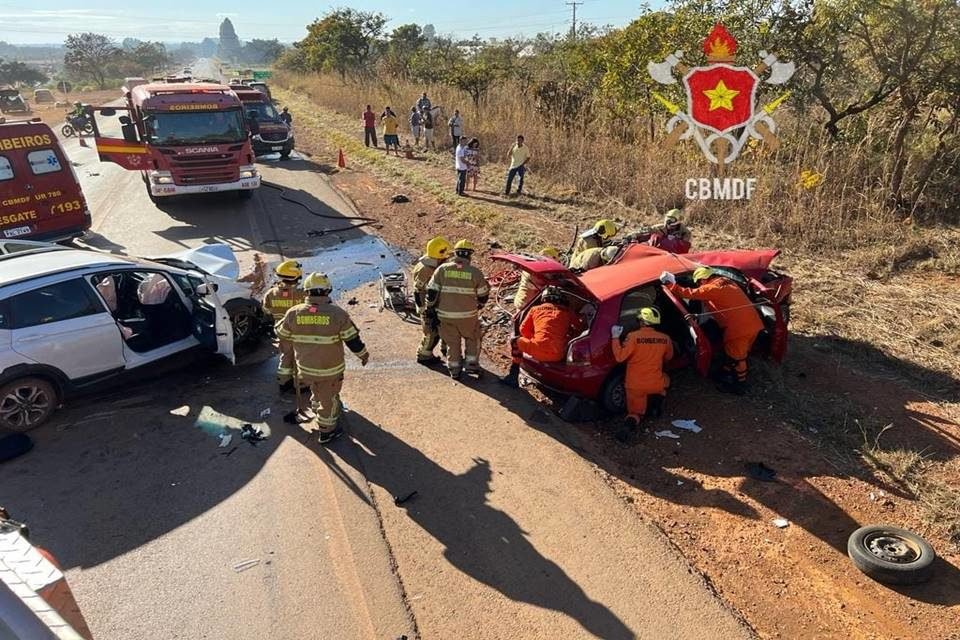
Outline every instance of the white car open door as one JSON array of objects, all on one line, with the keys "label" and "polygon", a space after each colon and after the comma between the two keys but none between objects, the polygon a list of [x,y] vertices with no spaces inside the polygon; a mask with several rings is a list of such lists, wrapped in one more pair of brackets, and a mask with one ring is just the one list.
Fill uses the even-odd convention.
[{"label": "white car open door", "polygon": [[231,363],[235,364],[235,355],[233,349],[233,330],[229,315],[223,306],[217,294],[217,284],[206,282],[197,287],[193,307],[193,333],[204,347],[227,358]]}]

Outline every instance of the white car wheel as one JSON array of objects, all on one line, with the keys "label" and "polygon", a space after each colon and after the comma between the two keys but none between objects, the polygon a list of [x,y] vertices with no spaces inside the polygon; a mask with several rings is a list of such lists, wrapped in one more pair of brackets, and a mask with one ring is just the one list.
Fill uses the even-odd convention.
[{"label": "white car wheel", "polygon": [[33,429],[47,420],[57,406],[57,393],[55,387],[49,382],[41,378],[29,377],[10,381],[0,389],[0,426],[16,432],[23,432]]}]

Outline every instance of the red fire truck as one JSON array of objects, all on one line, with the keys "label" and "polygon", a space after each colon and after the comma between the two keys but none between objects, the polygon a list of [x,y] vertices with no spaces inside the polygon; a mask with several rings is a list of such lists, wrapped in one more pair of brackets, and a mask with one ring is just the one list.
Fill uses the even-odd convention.
[{"label": "red fire truck", "polygon": [[260,176],[254,164],[254,157],[240,100],[228,86],[212,84],[172,83],[149,83],[135,87],[126,94],[127,107],[97,107],[93,109],[105,116],[115,115],[117,111],[128,111],[127,115],[120,115],[122,138],[105,137],[97,127],[95,138],[101,161],[113,162],[128,170],[140,171],[151,200],[157,202],[163,198],[176,195],[225,191],[236,191],[241,198],[249,198],[260,185]]}]

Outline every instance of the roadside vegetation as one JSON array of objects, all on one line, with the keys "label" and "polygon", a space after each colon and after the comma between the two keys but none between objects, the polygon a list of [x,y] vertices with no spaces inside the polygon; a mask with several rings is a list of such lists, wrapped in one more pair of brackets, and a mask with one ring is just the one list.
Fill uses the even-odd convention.
[{"label": "roadside vegetation", "polygon": [[[385,32],[381,15],[340,9],[308,26],[308,36],[280,58],[277,82],[293,92],[280,96],[298,116],[298,138],[333,159],[338,149],[399,188],[417,189],[487,234],[492,243],[507,249],[534,249],[600,217],[612,217],[628,227],[653,222],[668,208],[681,207],[695,230],[697,247],[767,245],[785,250],[779,264],[797,278],[792,321],[801,358],[908,384],[950,416],[957,411],[960,374],[960,303],[955,294],[960,282],[960,216],[955,189],[960,169],[960,16],[955,2],[901,2],[808,3],[673,2],[664,11],[645,11],[625,29],[583,28],[575,35],[541,35],[529,41],[455,42],[412,24]],[[645,65],[681,48],[688,65],[703,64],[702,41],[719,18],[739,41],[738,62],[753,66],[762,48],[798,65],[786,104],[775,112],[780,147],[752,146],[728,170],[728,176],[758,178],[757,192],[750,201],[691,201],[683,194],[686,178],[716,175],[692,142],[669,151],[661,146],[668,114],[651,95],[654,90],[683,105],[679,85],[658,85],[648,76]],[[903,404],[892,428],[888,411],[871,407],[873,390],[855,394],[827,389],[799,398],[790,383],[771,370],[764,391],[779,415],[840,468],[865,467],[915,497],[928,533],[960,545],[960,495],[951,487],[958,462],[943,452],[924,451],[903,440],[913,421]],[[359,116],[365,105],[391,105],[402,118],[423,90],[449,117],[456,108],[464,115],[466,136],[480,138],[484,165],[484,197],[498,192],[503,160],[516,133],[523,133],[535,156],[528,182],[533,196],[520,203],[453,197],[448,153],[421,153],[421,162],[404,162],[363,146]],[[757,101],[763,105],[781,94],[766,86]]]},{"label": "roadside vegetation", "polygon": [[[739,41],[738,64],[756,66],[764,49],[798,65],[786,104],[776,112],[780,149],[754,146],[731,168],[731,175],[758,178],[757,195],[749,202],[687,204],[689,217],[742,234],[797,247],[851,250],[867,244],[889,247],[911,245],[931,226],[958,223],[955,183],[960,174],[960,8],[949,0],[833,3],[791,2],[715,2],[676,0],[660,11],[644,10],[633,23],[619,30],[584,26],[577,35],[542,34],[530,40],[456,42],[410,24],[385,32],[383,15],[340,9],[308,26],[308,35],[280,58],[280,67],[310,75],[311,94],[324,105],[351,115],[368,102],[404,113],[423,89],[449,114],[458,107],[465,116],[467,135],[479,137],[487,154],[500,159],[518,131],[535,147],[537,182],[555,192],[589,194],[652,212],[684,204],[683,180],[710,174],[701,154],[691,143],[670,152],[660,147],[669,114],[653,95],[656,90],[677,104],[686,104],[680,83],[659,86],[646,72],[647,61],[660,61],[679,48],[687,65],[703,64],[702,41],[719,19]],[[766,104],[783,93],[783,87],[762,84],[758,104]],[[937,255],[945,247],[931,246],[928,253]]]}]

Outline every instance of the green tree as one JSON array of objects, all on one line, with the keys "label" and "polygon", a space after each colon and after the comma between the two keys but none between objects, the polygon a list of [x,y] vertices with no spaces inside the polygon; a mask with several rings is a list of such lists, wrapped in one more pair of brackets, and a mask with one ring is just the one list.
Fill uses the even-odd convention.
[{"label": "green tree", "polygon": [[276,39],[267,40],[263,39],[253,39],[243,47],[242,59],[248,62],[256,64],[270,64],[277,60],[284,53],[285,47]]},{"label": "green tree", "polygon": [[416,54],[421,51],[428,41],[423,35],[420,27],[416,24],[405,24],[394,29],[387,40],[381,64],[383,72],[400,77],[407,78],[411,77],[411,62]]},{"label": "green tree", "polygon": [[8,84],[15,85],[19,83],[30,85],[47,82],[48,78],[44,74],[20,61],[5,61],[0,58],[0,84]]},{"label": "green tree", "polygon": [[103,34],[85,33],[68,35],[65,42],[64,67],[71,73],[78,77],[87,78],[95,82],[99,89],[105,89],[108,67],[120,57],[121,51],[111,39]]},{"label": "green tree", "polygon": [[365,12],[347,8],[341,8],[333,11],[321,19],[315,21],[307,27],[308,36],[296,45],[302,50],[306,69],[314,71],[336,71],[345,80],[349,71],[369,75],[386,19],[381,13]]}]

